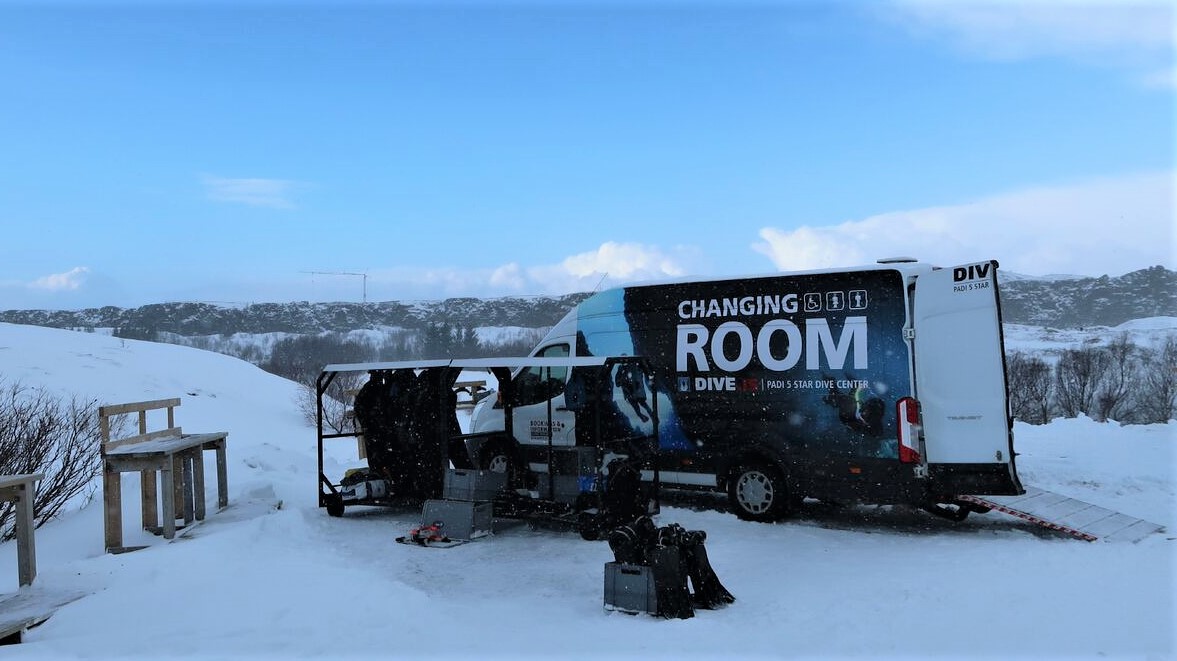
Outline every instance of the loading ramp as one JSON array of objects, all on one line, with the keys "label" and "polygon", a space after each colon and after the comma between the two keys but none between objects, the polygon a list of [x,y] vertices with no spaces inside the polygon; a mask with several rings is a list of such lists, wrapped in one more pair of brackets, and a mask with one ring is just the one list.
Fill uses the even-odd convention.
[{"label": "loading ramp", "polygon": [[985,496],[963,495],[957,498],[962,501],[1008,514],[1087,541],[1101,540],[1134,543],[1164,529],[1161,525],[1060,494],[1026,485],[1025,494],[1018,496]]}]

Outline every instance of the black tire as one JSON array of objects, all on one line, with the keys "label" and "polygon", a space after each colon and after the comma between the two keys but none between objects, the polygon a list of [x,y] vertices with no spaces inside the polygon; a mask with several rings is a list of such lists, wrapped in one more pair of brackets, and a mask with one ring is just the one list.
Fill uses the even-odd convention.
[{"label": "black tire", "polygon": [[736,516],[744,520],[767,522],[779,520],[789,514],[790,497],[782,471],[775,465],[763,460],[751,460],[742,463],[733,470],[728,481],[729,506]]},{"label": "black tire", "polygon": [[512,468],[513,460],[510,452],[505,444],[499,441],[489,443],[483,447],[479,455],[479,468],[482,470],[488,470],[499,472],[510,473]]},{"label": "black tire", "polygon": [[466,444],[460,440],[454,441],[452,439],[447,448],[448,459],[456,469],[466,470],[475,468],[467,453]]},{"label": "black tire", "polygon": [[326,505],[327,514],[332,517],[343,517],[345,506],[340,498],[336,496],[328,498]]},{"label": "black tire", "polygon": [[479,453],[478,462],[478,469],[507,473],[507,484],[509,488],[516,488],[522,481],[522,476],[526,474],[521,470],[517,459],[508,443],[502,440],[494,440],[486,444]]}]

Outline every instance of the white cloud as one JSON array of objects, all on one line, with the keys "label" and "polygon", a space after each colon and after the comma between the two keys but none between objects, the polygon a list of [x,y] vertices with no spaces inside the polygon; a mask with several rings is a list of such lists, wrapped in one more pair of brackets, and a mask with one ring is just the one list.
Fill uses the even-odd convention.
[{"label": "white cloud", "polygon": [[526,285],[526,277],[521,267],[516,262],[498,267],[490,273],[489,283],[497,287],[501,287],[507,290],[518,290]]},{"label": "white cloud", "polygon": [[697,257],[697,251],[688,247],[663,248],[634,243],[606,242],[596,249],[569,256],[556,263],[526,266],[513,262],[486,269],[441,268],[426,269],[407,267],[369,271],[369,288],[372,300],[431,298],[458,296],[555,295],[593,290],[633,282],[682,276],[690,271],[684,264]]},{"label": "white cloud", "polygon": [[297,184],[290,180],[255,178],[228,178],[206,175],[202,179],[208,198],[215,201],[245,204],[245,205],[280,209],[292,209],[296,206],[290,201],[289,196]]},{"label": "white cloud", "polygon": [[828,227],[804,227],[793,230],[763,228],[753,249],[768,256],[778,269],[787,270],[857,265],[892,256],[912,256],[928,262],[946,265],[995,258],[1007,269],[1033,275],[1064,273],[1084,275],[1116,275],[1158,264],[1171,268],[1177,263],[1177,237],[1174,230],[1174,197],[1177,172],[1161,172],[1095,180],[1062,186],[1043,187],[1001,194],[958,205],[887,213]]},{"label": "white cloud", "polygon": [[1015,60],[1046,56],[1072,57],[1091,64],[1124,66],[1144,70],[1171,67],[1174,49],[1174,4],[1161,0],[1126,2],[995,0],[977,0],[965,2],[950,2],[938,0],[896,0],[883,8],[884,16],[905,25],[915,33],[945,38],[968,53],[998,60]]},{"label": "white cloud", "polygon": [[52,292],[67,291],[76,291],[85,284],[87,277],[90,273],[90,269],[84,266],[75,268],[63,273],[46,275],[28,284],[30,288]]},{"label": "white cloud", "polygon": [[601,276],[607,274],[613,278],[625,280],[643,279],[683,275],[685,271],[674,257],[664,254],[659,248],[632,243],[606,242],[594,251],[585,252],[565,258],[561,265],[568,274],[579,277],[592,275]]},{"label": "white cloud", "polygon": [[812,228],[806,226],[790,231],[764,227],[759,233],[765,243],[753,245],[754,250],[767,255],[777,267],[783,270],[804,270],[835,266],[861,264],[871,259],[855,239],[830,228]]}]

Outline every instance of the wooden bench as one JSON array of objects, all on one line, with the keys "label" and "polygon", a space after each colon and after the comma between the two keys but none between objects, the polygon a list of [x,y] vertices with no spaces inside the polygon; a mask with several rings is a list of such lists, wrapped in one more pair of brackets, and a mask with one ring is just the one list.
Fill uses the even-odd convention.
[{"label": "wooden bench", "polygon": [[[175,423],[174,409],[182,403],[179,398],[111,405],[98,407],[102,440],[105,547],[108,552],[117,553],[144,547],[123,547],[121,473],[135,471],[141,474],[142,525],[145,530],[162,534],[165,539],[174,539],[176,532],[176,519],[182,517],[185,525],[205,519],[205,489],[203,451],[215,451],[218,488],[218,510],[228,505],[227,465],[226,456],[227,432],[185,434]],[[133,413],[138,414],[138,434],[111,440],[111,417]],[[166,409],[167,427],[148,432],[147,411]],[[162,501],[161,514],[157,497],[157,485]]]},{"label": "wooden bench", "polygon": [[36,576],[36,561],[34,531],[34,504],[37,482],[43,479],[43,474],[0,475],[0,502],[15,502],[14,530],[16,535],[17,551],[18,577],[20,587],[31,585]]}]

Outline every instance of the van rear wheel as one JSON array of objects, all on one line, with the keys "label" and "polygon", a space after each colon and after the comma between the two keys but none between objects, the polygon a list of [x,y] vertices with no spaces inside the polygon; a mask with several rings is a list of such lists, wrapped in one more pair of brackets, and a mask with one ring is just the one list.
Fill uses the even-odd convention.
[{"label": "van rear wheel", "polygon": [[760,460],[754,460],[740,464],[733,472],[728,482],[729,505],[734,513],[741,519],[766,522],[775,521],[787,515],[790,502],[784,475],[774,464]]}]

